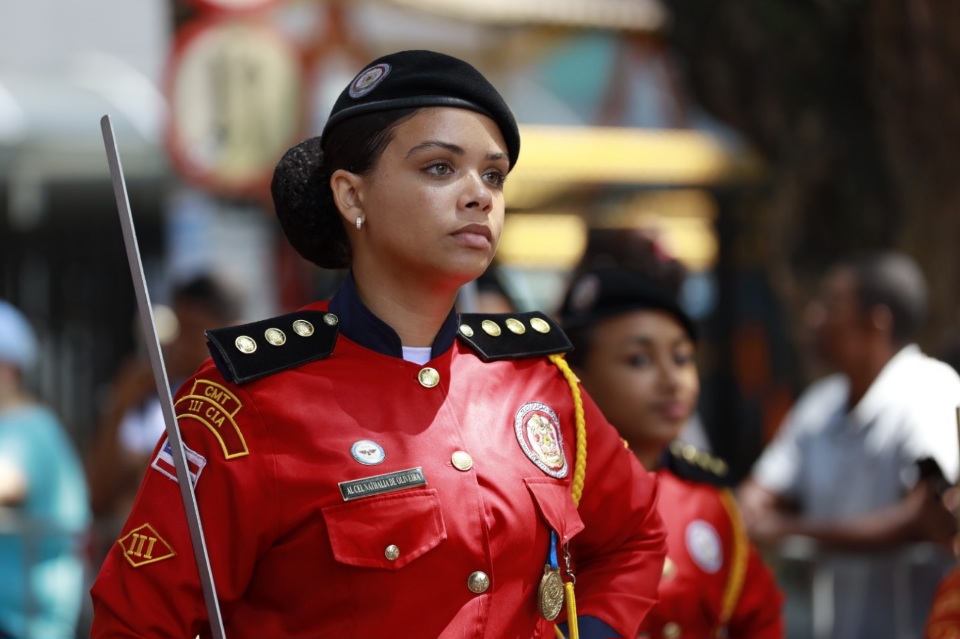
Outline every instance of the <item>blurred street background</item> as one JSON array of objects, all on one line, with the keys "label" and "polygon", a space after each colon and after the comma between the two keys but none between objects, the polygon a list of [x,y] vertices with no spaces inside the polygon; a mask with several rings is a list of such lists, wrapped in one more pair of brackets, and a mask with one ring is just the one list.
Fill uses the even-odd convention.
[{"label": "blurred street background", "polygon": [[[519,310],[555,311],[571,270],[586,252],[632,234],[654,240],[659,249],[680,259],[690,271],[683,288],[684,307],[703,325],[700,444],[728,462],[732,484],[744,476],[802,388],[818,375],[801,317],[823,267],[859,249],[896,248],[920,263],[933,293],[920,345],[947,360],[960,320],[960,183],[955,168],[960,139],[960,3],[883,0],[443,0],[30,0],[0,0],[0,296],[22,309],[38,332],[42,357],[29,386],[58,412],[82,456],[90,449],[119,365],[142,348],[136,305],[100,130],[100,118],[109,113],[116,132],[149,285],[161,327],[175,284],[200,273],[214,274],[240,295],[242,322],[285,312],[330,294],[343,274],[318,270],[292,252],[273,217],[268,187],[274,164],[289,146],[320,131],[335,97],[369,59],[396,50],[424,47],[470,60],[500,89],[521,123],[522,153],[506,187],[508,216],[497,264],[501,282]],[[794,637],[812,636],[810,601],[791,616]]]}]

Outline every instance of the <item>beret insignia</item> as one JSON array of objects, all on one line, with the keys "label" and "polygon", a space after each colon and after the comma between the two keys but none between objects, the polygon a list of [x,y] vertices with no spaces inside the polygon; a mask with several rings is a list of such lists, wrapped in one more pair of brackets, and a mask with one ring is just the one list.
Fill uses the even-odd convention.
[{"label": "beret insignia", "polygon": [[373,90],[389,73],[391,68],[389,64],[381,63],[372,66],[360,73],[350,86],[348,91],[351,98],[358,99],[364,96]]}]

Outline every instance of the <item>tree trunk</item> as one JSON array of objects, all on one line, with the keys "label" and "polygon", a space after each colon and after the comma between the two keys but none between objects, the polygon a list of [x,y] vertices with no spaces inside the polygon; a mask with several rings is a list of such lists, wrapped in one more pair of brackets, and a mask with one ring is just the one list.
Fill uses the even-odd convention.
[{"label": "tree trunk", "polygon": [[769,171],[759,199],[759,225],[767,241],[764,262],[792,323],[795,344],[801,344],[797,325],[820,270],[836,259],[861,249],[897,248],[914,256],[925,271],[931,290],[930,314],[920,344],[934,351],[937,340],[956,319],[960,301],[960,267],[954,246],[960,238],[960,176],[954,175],[960,128],[960,4],[949,0],[884,0],[819,3],[790,0],[667,0],[675,20],[669,39],[681,58],[691,93],[710,113],[742,133],[766,159]]}]

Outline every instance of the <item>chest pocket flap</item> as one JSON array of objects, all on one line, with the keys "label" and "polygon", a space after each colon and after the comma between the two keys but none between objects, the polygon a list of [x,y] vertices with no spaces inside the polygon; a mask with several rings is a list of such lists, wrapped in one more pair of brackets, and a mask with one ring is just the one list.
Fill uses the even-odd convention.
[{"label": "chest pocket flap", "polygon": [[557,532],[562,543],[566,543],[585,527],[573,502],[569,486],[550,478],[525,478],[524,481],[535,502],[542,517],[553,530]]},{"label": "chest pocket flap", "polygon": [[327,507],[322,510],[334,556],[342,564],[391,570],[398,570],[437,546],[446,536],[438,496],[435,488],[411,493],[401,493],[367,498]]}]

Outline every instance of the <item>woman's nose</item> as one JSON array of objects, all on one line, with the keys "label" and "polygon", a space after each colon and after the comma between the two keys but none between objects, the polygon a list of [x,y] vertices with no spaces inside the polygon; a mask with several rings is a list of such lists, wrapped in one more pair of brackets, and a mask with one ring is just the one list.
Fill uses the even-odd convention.
[{"label": "woman's nose", "polygon": [[467,178],[467,184],[464,189],[463,198],[463,204],[464,208],[471,209],[476,208],[488,213],[492,209],[493,198],[490,187],[480,174],[471,172]]},{"label": "woman's nose", "polygon": [[660,382],[663,387],[669,389],[675,389],[678,385],[679,375],[679,371],[678,367],[670,364],[665,364],[660,367]]}]

